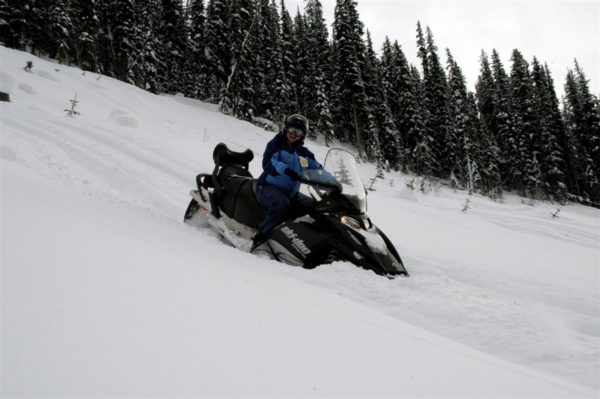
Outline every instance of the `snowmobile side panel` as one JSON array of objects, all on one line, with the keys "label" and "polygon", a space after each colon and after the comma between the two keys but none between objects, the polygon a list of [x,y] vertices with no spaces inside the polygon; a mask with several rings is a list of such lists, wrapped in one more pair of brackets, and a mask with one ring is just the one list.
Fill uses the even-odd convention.
[{"label": "snowmobile side panel", "polygon": [[238,236],[248,240],[252,239],[256,233],[256,229],[250,227],[246,225],[241,223],[233,218],[231,218],[226,215],[222,215],[222,219],[224,222],[226,227],[237,234]]},{"label": "snowmobile side panel", "polygon": [[320,264],[326,263],[332,251],[337,247],[332,246],[332,242],[337,241],[329,235],[323,232],[317,224],[299,220],[287,222],[279,226],[271,233],[270,240],[271,243],[275,242],[281,245],[289,255],[288,256],[298,260],[293,264],[298,264],[310,269]]},{"label": "snowmobile side panel", "polygon": [[304,261],[298,258],[291,252],[282,244],[274,240],[268,242],[268,246],[269,245],[274,257],[279,261],[294,266],[303,266]]}]

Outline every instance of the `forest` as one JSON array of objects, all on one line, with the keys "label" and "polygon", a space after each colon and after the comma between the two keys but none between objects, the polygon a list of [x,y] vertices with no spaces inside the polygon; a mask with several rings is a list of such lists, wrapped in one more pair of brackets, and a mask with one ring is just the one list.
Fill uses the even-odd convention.
[{"label": "forest", "polygon": [[414,21],[419,65],[409,63],[397,38],[387,38],[380,50],[374,48],[368,29],[360,20],[356,0],[337,0],[330,35],[319,0],[306,0],[304,10],[291,15],[284,3],[267,0],[169,0],[0,0],[0,43],[88,71],[110,76],[154,93],[178,94],[219,105],[222,112],[253,122],[267,119],[279,124],[290,113],[303,113],[311,122],[310,137],[322,136],[327,144],[334,139],[354,146],[361,160],[374,163],[382,171],[397,170],[499,199],[506,190],[530,198],[563,202],[574,201],[597,206],[600,201],[600,99],[590,90],[588,78],[575,59],[567,75],[559,98],[551,72],[543,60],[528,60],[515,48],[505,68],[496,49],[481,50],[479,76],[473,92],[468,90],[463,73],[449,49],[438,50],[431,28]]}]

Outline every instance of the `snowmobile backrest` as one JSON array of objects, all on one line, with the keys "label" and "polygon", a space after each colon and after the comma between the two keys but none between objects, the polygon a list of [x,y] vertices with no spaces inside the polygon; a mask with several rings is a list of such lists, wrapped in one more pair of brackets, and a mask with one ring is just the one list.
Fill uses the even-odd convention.
[{"label": "snowmobile backrest", "polygon": [[213,158],[216,167],[233,166],[237,166],[248,170],[249,163],[253,160],[254,156],[253,152],[249,149],[247,149],[243,152],[236,152],[232,151],[223,143],[219,143],[215,148],[213,152]]}]

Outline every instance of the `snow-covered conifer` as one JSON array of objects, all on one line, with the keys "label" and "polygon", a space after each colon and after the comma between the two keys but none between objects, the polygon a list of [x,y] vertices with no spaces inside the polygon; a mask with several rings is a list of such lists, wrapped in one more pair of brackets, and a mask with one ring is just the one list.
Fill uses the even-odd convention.
[{"label": "snow-covered conifer", "polygon": [[233,5],[231,12],[231,26],[230,43],[231,65],[225,86],[220,101],[221,111],[231,113],[243,119],[250,120],[255,114],[255,107],[254,103],[257,83],[263,78],[254,75],[259,72],[256,56],[257,42],[260,18],[259,13],[255,8],[255,3],[250,0],[237,0]]},{"label": "snow-covered conifer", "polygon": [[510,81],[498,54],[496,50],[492,50],[492,72],[494,80],[494,88],[493,92],[494,100],[494,105],[491,124],[492,129],[491,133],[494,137],[500,151],[499,166],[504,188],[512,188],[511,184],[512,180],[511,167],[512,154],[517,153],[517,148],[515,138],[514,127],[511,114]]},{"label": "snow-covered conifer", "polygon": [[556,115],[554,107],[555,101],[550,86],[551,83],[546,75],[546,71],[534,56],[532,67],[532,78],[534,90],[534,103],[537,128],[539,136],[538,147],[533,150],[538,153],[537,157],[540,163],[541,170],[542,188],[546,196],[552,197],[557,200],[565,200],[567,186],[565,182],[566,178],[565,174],[566,166],[563,152],[560,146],[560,138],[563,134],[560,130],[562,126],[553,119]]},{"label": "snow-covered conifer", "polygon": [[72,13],[76,62],[83,70],[98,72],[98,48],[97,37],[99,30],[99,22],[98,13],[96,5],[96,0],[72,0]]},{"label": "snow-covered conifer", "polygon": [[329,104],[328,93],[330,89],[331,64],[330,59],[331,50],[328,38],[328,33],[323,14],[322,6],[320,0],[309,0],[305,7],[307,30],[306,35],[307,57],[307,62],[304,64],[306,68],[305,72],[307,76],[304,90],[307,100],[313,99],[310,101],[305,101],[307,116],[312,120],[315,127],[311,134],[316,135],[317,131],[323,133],[326,137],[331,135],[332,131],[331,112],[329,108]]},{"label": "snow-covered conifer", "polygon": [[399,135],[399,141],[402,147],[400,156],[401,168],[405,171],[414,166],[414,160],[411,155],[418,141],[417,137],[423,133],[418,131],[423,127],[419,124],[421,111],[418,102],[415,81],[411,73],[410,67],[402,50],[397,41],[392,45],[387,37],[382,49],[381,67],[382,71],[382,83],[388,105],[395,125]]},{"label": "snow-covered conifer", "polygon": [[129,74],[130,78],[137,86],[154,93],[159,93],[162,89],[162,80],[158,78],[159,69],[164,71],[164,68],[159,68],[160,60],[157,53],[162,44],[157,33],[160,22],[161,14],[161,9],[160,0],[137,0],[136,5],[137,24],[136,27],[136,48],[132,58],[132,62],[129,68]]},{"label": "snow-covered conifer", "polygon": [[26,25],[24,4],[28,3],[24,1],[8,0],[0,0],[0,43],[8,47],[20,49],[24,49],[24,25]]},{"label": "snow-covered conifer", "polygon": [[290,15],[285,6],[284,0],[281,0],[281,34],[280,38],[281,48],[281,61],[282,69],[280,73],[280,78],[282,81],[281,91],[278,97],[279,105],[282,115],[288,115],[297,112],[296,107],[297,101],[296,97],[295,76],[295,61],[293,45],[293,23]]},{"label": "snow-covered conifer", "polygon": [[537,196],[542,186],[540,165],[536,149],[538,145],[539,136],[536,126],[534,108],[533,85],[528,63],[519,50],[514,49],[511,58],[512,64],[510,77],[511,115],[514,128],[511,139],[514,143],[514,152],[509,153],[510,174],[513,188],[523,195],[528,194],[532,196]]},{"label": "snow-covered conifer", "polygon": [[[476,141],[478,137],[477,126],[478,121],[472,120],[473,116],[468,107],[466,83],[462,71],[452,56],[449,49],[446,49],[447,61],[449,96],[449,115],[451,118],[451,123],[446,142],[448,158],[446,165],[450,168],[450,173],[453,177],[452,182],[465,186],[467,182],[473,179],[470,169],[472,165],[478,163],[477,154],[480,143]],[[471,184],[471,190],[475,186]]]},{"label": "snow-covered conifer", "polygon": [[476,94],[478,109],[481,117],[481,121],[490,135],[494,138],[498,137],[498,134],[494,116],[496,107],[495,104],[495,85],[488,57],[486,53],[482,50],[480,58],[480,73],[476,85]]},{"label": "snow-covered conifer", "polygon": [[453,157],[452,152],[454,151],[453,144],[457,140],[451,137],[449,106],[449,91],[447,79],[445,72],[438,55],[431,30],[427,27],[426,31],[427,59],[428,66],[427,73],[423,77],[425,92],[426,104],[429,111],[429,118],[426,126],[429,136],[433,138],[432,147],[439,162],[436,172],[436,177],[445,178],[449,177],[450,169],[449,161]]},{"label": "snow-covered conifer", "polygon": [[182,91],[185,76],[183,72],[184,58],[188,52],[188,35],[181,0],[162,0],[162,17],[157,32],[161,44],[157,54],[160,60],[158,67],[158,77],[161,84],[161,88],[163,92],[174,93]]},{"label": "snow-covered conifer", "polygon": [[45,24],[45,28],[47,32],[47,46],[44,50],[48,52],[51,57],[64,64],[69,64],[75,55],[75,47],[72,39],[74,36],[73,26],[71,18],[71,10],[69,2],[65,0],[56,0],[51,2],[47,9],[47,14],[48,18]]},{"label": "snow-covered conifer", "polygon": [[207,8],[206,31],[206,40],[205,55],[207,70],[207,80],[206,84],[207,96],[207,100],[215,102],[219,100],[226,85],[231,71],[231,51],[229,39],[230,25],[230,11],[226,0],[209,0]]},{"label": "snow-covered conifer", "polygon": [[292,65],[290,66],[293,72],[289,75],[293,81],[293,87],[295,90],[296,110],[305,116],[307,113],[307,105],[310,101],[308,87],[309,75],[306,73],[307,65],[311,60],[308,59],[308,40],[307,36],[308,30],[307,22],[305,17],[298,8],[296,14],[293,20],[292,51]]},{"label": "snow-covered conifer", "polygon": [[206,99],[206,90],[205,86],[207,69],[206,68],[205,52],[206,40],[206,19],[204,7],[204,0],[192,0],[188,13],[189,25],[189,43],[188,52],[185,62],[185,69],[186,77],[184,82],[186,94],[197,99]]},{"label": "snow-covered conifer", "polygon": [[254,54],[254,63],[257,71],[254,73],[255,83],[255,89],[254,102],[257,114],[273,120],[276,115],[280,116],[279,106],[278,103],[279,99],[275,97],[275,92],[281,92],[283,83],[280,79],[281,62],[281,54],[279,16],[275,4],[268,0],[261,0],[258,2],[256,38]]},{"label": "snow-covered conifer", "polygon": [[594,106],[593,99],[587,88],[587,82],[581,68],[576,64],[578,71],[568,70],[565,84],[564,117],[566,128],[573,155],[573,167],[576,178],[575,184],[577,193],[582,199],[596,201],[600,200],[600,179],[596,172],[595,160],[592,156],[594,138],[594,129],[593,118],[590,114]]},{"label": "snow-covered conifer", "polygon": [[334,67],[333,82],[333,97],[334,105],[332,110],[335,122],[334,129],[336,136],[343,140],[355,143],[358,149],[360,157],[364,156],[367,149],[367,141],[374,125],[368,105],[363,74],[365,63],[365,46],[362,38],[363,32],[363,25],[358,17],[355,0],[337,0],[335,10],[333,29],[333,63]]},{"label": "snow-covered conifer", "polygon": [[133,0],[107,0],[101,3],[101,13],[100,50],[102,66],[102,72],[124,81],[134,82],[131,75],[131,67],[136,56],[138,46],[137,35],[138,31],[137,28],[135,4]]},{"label": "snow-covered conifer", "polygon": [[392,116],[383,87],[381,63],[376,56],[369,31],[367,31],[367,43],[364,72],[363,74],[365,81],[365,92],[367,96],[367,101],[369,109],[374,118],[376,128],[369,136],[370,141],[377,140],[376,144],[380,147],[371,155],[383,169],[384,164],[395,169],[399,169],[402,163],[402,146],[401,139]]}]

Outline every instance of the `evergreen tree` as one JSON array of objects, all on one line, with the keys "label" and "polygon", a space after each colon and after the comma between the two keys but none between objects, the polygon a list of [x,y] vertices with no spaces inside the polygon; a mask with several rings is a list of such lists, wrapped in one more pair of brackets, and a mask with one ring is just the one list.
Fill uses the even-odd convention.
[{"label": "evergreen tree", "polygon": [[23,50],[25,38],[23,30],[26,23],[25,16],[25,7],[28,3],[25,1],[13,0],[0,0],[0,43],[8,47]]},{"label": "evergreen tree", "polygon": [[474,93],[469,92],[467,95],[467,105],[466,109],[468,120],[472,121],[472,127],[466,130],[478,136],[469,138],[465,147],[465,151],[471,156],[474,161],[469,169],[471,180],[474,181],[474,187],[483,194],[495,198],[502,196],[502,190],[501,186],[502,182],[499,167],[499,149],[494,139],[489,133],[478,117],[478,111]]},{"label": "evergreen tree", "polygon": [[256,54],[258,30],[259,12],[255,9],[253,0],[236,0],[233,5],[231,16],[231,33],[230,38],[231,48],[230,53],[232,54],[230,71],[221,100],[221,111],[231,113],[243,119],[250,120],[255,114],[254,98],[256,94],[255,87],[259,87],[265,76],[253,76],[259,72]]},{"label": "evergreen tree", "polygon": [[334,126],[335,135],[342,140],[355,143],[359,152],[359,157],[365,155],[369,156],[374,154],[366,154],[368,137],[373,128],[372,116],[368,107],[362,70],[365,64],[365,47],[362,39],[363,31],[363,25],[358,18],[355,0],[337,0],[335,10],[333,29],[333,61],[334,67],[333,84],[333,98],[334,104],[333,109],[334,119],[337,123]]},{"label": "evergreen tree", "polygon": [[185,18],[180,0],[162,0],[162,17],[157,32],[161,44],[158,50],[157,55],[160,61],[158,65],[158,74],[161,90],[168,93],[175,93],[182,90],[183,85],[183,81],[185,77],[183,68],[185,55],[188,54],[187,28],[185,24]]},{"label": "evergreen tree", "polygon": [[[598,106],[598,98],[591,94],[587,78],[576,59],[575,62],[575,73],[577,81],[578,92],[580,97],[582,119],[581,124],[582,131],[587,132],[588,145],[590,156],[594,163],[594,173],[596,178],[600,178],[600,109]],[[594,198],[598,198],[599,192]]]},{"label": "evergreen tree", "polygon": [[449,113],[449,90],[446,75],[439,59],[431,30],[427,27],[426,41],[427,43],[427,50],[428,74],[423,76],[424,82],[426,103],[429,108],[429,114],[430,118],[427,122],[427,127],[429,134],[434,140],[432,143],[434,152],[440,161],[436,173],[437,177],[448,178],[451,170],[450,164],[450,160],[460,156],[454,153],[459,150],[454,146],[458,139],[451,137],[452,133],[450,128],[451,124],[451,117]]},{"label": "evergreen tree", "polygon": [[[582,199],[587,200],[598,201],[600,198],[598,191],[600,188],[600,183],[599,178],[595,171],[596,168],[595,161],[592,156],[594,137],[593,138],[594,126],[586,125],[586,110],[590,110],[590,105],[594,105],[592,102],[586,106],[586,102],[591,101],[591,95],[586,94],[587,84],[583,72],[575,72],[569,70],[567,76],[565,86],[564,113],[564,118],[569,141],[573,156],[573,168],[575,173],[576,179],[574,183],[576,187],[577,193]],[[583,76],[585,85],[580,81]]]},{"label": "evergreen tree", "polygon": [[419,22],[417,28],[417,39],[418,55],[421,60],[423,68],[423,105],[425,110],[425,136],[428,142],[428,149],[433,152],[429,158],[433,163],[433,170],[429,172],[435,176],[443,178],[450,178],[450,168],[448,162],[453,156],[454,148],[450,145],[457,140],[449,139],[450,129],[450,120],[448,98],[448,86],[446,76],[438,57],[431,30],[427,27],[427,33],[425,38]]},{"label": "evergreen tree", "polygon": [[269,73],[267,78],[271,84],[270,94],[272,106],[272,120],[277,121],[282,121],[284,117],[287,113],[291,113],[289,104],[291,95],[291,90],[286,72],[287,68],[284,64],[284,42],[281,19],[277,11],[277,7],[274,0],[270,4],[270,15],[269,22],[272,35],[273,60],[271,62],[273,69]]},{"label": "evergreen tree", "polygon": [[481,122],[489,134],[494,138],[498,138],[498,128],[495,124],[495,112],[496,108],[495,103],[495,83],[487,54],[482,50],[480,58],[480,74],[476,86],[476,93],[478,109],[481,116]]},{"label": "evergreen tree", "polygon": [[72,12],[68,0],[55,0],[49,11],[48,29],[50,36],[50,56],[54,58],[63,64],[70,64],[71,59],[75,57],[75,49],[72,40],[74,36],[73,26],[71,18]]},{"label": "evergreen tree", "polygon": [[256,51],[254,56],[256,69],[255,77],[256,94],[254,100],[258,115],[273,119],[275,115],[281,113],[275,108],[279,108],[278,104],[278,100],[273,94],[280,90],[279,86],[283,83],[278,80],[281,68],[280,35],[280,28],[278,22],[279,17],[275,5],[268,0],[260,0],[257,18],[257,37],[256,48],[261,50]]},{"label": "evergreen tree", "polygon": [[420,112],[415,113],[412,121],[415,127],[414,134],[415,147],[412,151],[411,157],[413,161],[413,169],[417,175],[432,177],[437,164],[431,144],[433,140],[427,133],[425,128],[428,115],[428,111],[425,105],[424,86],[418,70],[413,64],[410,68],[416,95],[416,102],[417,108]]},{"label": "evergreen tree", "polygon": [[499,56],[495,49],[492,52],[492,71],[494,79],[494,86],[493,97],[494,106],[492,118],[490,125],[491,132],[500,150],[499,167],[502,178],[504,188],[512,188],[512,184],[511,163],[513,158],[512,154],[517,154],[517,143],[511,116],[510,80],[505,71]]},{"label": "evergreen tree", "polygon": [[292,72],[290,76],[293,81],[293,87],[295,91],[296,111],[304,115],[308,115],[307,109],[312,99],[308,96],[310,95],[308,90],[309,84],[309,75],[306,73],[307,65],[312,61],[308,59],[307,45],[308,41],[307,34],[308,28],[305,17],[301,14],[299,8],[294,18],[292,42],[293,56]]},{"label": "evergreen tree", "polygon": [[71,16],[72,11],[68,0],[43,1],[37,0],[24,0],[22,4],[15,7],[11,14],[20,19],[8,25],[11,31],[20,30],[20,47],[39,55],[45,55],[56,59],[61,63],[69,64],[75,53],[72,38],[74,34]]},{"label": "evergreen tree", "polygon": [[73,8],[73,19],[75,43],[76,61],[81,69],[94,72],[98,72],[98,54],[97,35],[99,31],[99,22],[96,4],[96,0],[72,0]]},{"label": "evergreen tree", "polygon": [[[495,198],[501,195],[502,185],[501,164],[500,149],[497,142],[502,138],[502,116],[507,117],[499,113],[502,108],[500,96],[501,91],[497,86],[493,76],[492,70],[486,53],[482,51],[480,60],[481,62],[481,72],[476,85],[476,94],[477,102],[470,100],[470,107],[476,106],[480,116],[479,128],[480,136],[479,144],[481,153],[480,158],[479,171],[482,179],[481,186],[482,192]],[[496,67],[501,75],[503,70],[501,65],[497,64]],[[498,64],[497,54],[494,53]],[[470,112],[475,113],[475,109]]]},{"label": "evergreen tree", "polygon": [[416,84],[409,65],[397,41],[392,45],[387,37],[383,44],[381,65],[382,71],[382,83],[388,105],[394,122],[398,131],[402,152],[399,157],[402,170],[407,171],[408,168],[414,169],[415,161],[413,157],[413,152],[422,133],[422,124],[419,119],[421,111],[418,102]]},{"label": "evergreen tree", "polygon": [[549,104],[548,105],[549,113],[548,117],[551,131],[555,132],[560,157],[564,163],[563,176],[564,174],[564,182],[567,187],[567,191],[573,193],[577,191],[576,187],[573,164],[574,160],[572,149],[562,116],[557,95],[555,91],[553,79],[548,67],[544,64],[545,75],[547,83],[548,97]]},{"label": "evergreen tree", "polygon": [[417,55],[420,59],[423,73],[423,77],[429,74],[429,70],[428,53],[424,34],[419,20],[417,23]]},{"label": "evergreen tree", "polygon": [[[573,71],[569,70],[567,74],[564,88],[565,94],[563,101],[563,119],[565,122],[565,129],[567,133],[567,142],[572,154],[572,174],[573,180],[572,184],[576,196],[583,197],[585,188],[580,186],[582,182],[582,172],[584,168],[581,161],[581,151],[586,149],[580,148],[579,140],[575,133],[578,128],[577,120],[580,119],[580,102],[577,85]],[[588,158],[587,155],[583,159]]]},{"label": "evergreen tree", "polygon": [[204,84],[207,78],[207,72],[205,55],[206,39],[206,20],[203,0],[192,0],[189,12],[189,33],[190,37],[188,51],[186,58],[186,94],[197,99],[204,99],[207,95]]},{"label": "evergreen tree", "polygon": [[[478,135],[476,121],[471,119],[473,116],[468,106],[467,99],[467,92],[465,79],[462,71],[447,48],[447,58],[450,116],[452,117],[451,126],[448,136],[452,141],[448,140],[446,145],[452,150],[448,152],[450,156],[446,164],[450,170],[451,179],[452,183],[466,186],[469,181],[471,185],[469,189],[474,190],[473,174],[472,171],[478,160],[475,154],[480,143],[475,141]],[[479,180],[479,175],[475,177]]]},{"label": "evergreen tree", "polygon": [[207,77],[206,88],[209,101],[218,102],[226,85],[231,71],[231,51],[229,39],[230,25],[230,11],[228,8],[226,0],[209,0],[207,10],[206,37],[206,43],[205,52],[207,71]]},{"label": "evergreen tree", "polygon": [[[21,10],[20,16],[22,17],[21,32],[21,48],[25,50],[31,51],[32,54],[52,56],[56,56],[56,41],[51,35],[52,31],[50,28],[50,24],[54,17],[51,18],[54,2],[34,0],[25,0],[19,5],[13,4],[14,7]],[[14,1],[10,0],[9,4]]]},{"label": "evergreen tree", "polygon": [[101,34],[100,51],[102,62],[102,72],[123,81],[128,81],[134,83],[130,71],[138,49],[137,26],[135,5],[133,0],[107,0],[102,4],[101,11]]},{"label": "evergreen tree", "polygon": [[510,78],[511,100],[511,116],[513,120],[514,134],[510,139],[514,141],[516,151],[510,154],[510,172],[512,179],[512,186],[523,195],[538,196],[542,187],[540,164],[538,157],[539,139],[540,135],[536,128],[536,117],[534,113],[533,85],[528,64],[520,52],[516,48],[511,57],[512,65]]},{"label": "evergreen tree", "polygon": [[372,156],[381,168],[389,169],[390,166],[397,170],[402,163],[402,143],[388,105],[385,91],[383,89],[382,72],[382,68],[373,48],[370,32],[367,31],[367,45],[364,71],[365,87],[365,91],[369,108],[373,117],[374,129],[369,135]]},{"label": "evergreen tree", "polygon": [[546,71],[534,56],[532,67],[532,77],[534,92],[534,114],[536,118],[538,136],[538,147],[534,149],[538,154],[538,158],[540,163],[541,173],[542,189],[546,195],[559,200],[565,200],[566,196],[565,171],[566,167],[563,152],[560,147],[559,140],[562,134],[560,130],[561,126],[552,118],[556,117],[552,96],[551,83],[546,75]]},{"label": "evergreen tree", "polygon": [[317,83],[316,104],[315,102],[316,113],[313,124],[317,132],[321,132],[324,136],[326,146],[329,146],[334,137],[334,127],[330,108],[330,104],[328,95],[325,91],[326,83],[321,81]]},{"label": "evergreen tree", "polygon": [[282,80],[281,91],[278,96],[279,100],[279,105],[282,116],[292,114],[298,112],[296,109],[297,100],[296,95],[297,89],[295,85],[295,62],[293,42],[293,23],[289,13],[286,8],[283,0],[281,0],[281,35],[280,39],[281,47],[281,56],[282,68],[280,74],[280,79]]},{"label": "evergreen tree", "polygon": [[[421,137],[417,138],[415,148],[413,151],[413,158],[415,161],[415,172],[420,175],[431,176],[435,175],[439,167],[439,158],[435,151],[435,140],[432,129],[431,116],[431,101],[426,92],[425,76],[429,76],[429,67],[428,54],[424,35],[419,20],[417,23],[417,54],[420,59],[423,73],[423,80],[419,78],[418,93],[418,97],[420,100],[420,108],[422,112],[424,122]],[[411,72],[414,76],[417,71],[413,68]]]},{"label": "evergreen tree", "polygon": [[451,137],[456,140],[452,146],[454,150],[451,166],[452,173],[458,183],[467,186],[470,192],[477,191],[495,198],[501,194],[500,184],[501,180],[497,165],[498,150],[493,139],[479,119],[474,93],[467,92],[465,78],[460,68],[447,49],[448,62],[451,114],[453,118]]},{"label": "evergreen tree", "polygon": [[114,72],[115,56],[113,46],[112,23],[111,19],[112,17],[112,0],[102,0],[97,3],[98,23],[99,29],[96,39],[98,55],[98,63],[97,68],[99,73],[110,76],[115,76]]},{"label": "evergreen tree", "polygon": [[160,38],[157,33],[162,14],[160,0],[137,0],[136,7],[137,20],[136,33],[137,44],[132,62],[129,68],[129,75],[134,84],[153,93],[159,93],[162,89],[162,80],[158,77],[159,69],[164,70],[164,68],[159,68],[160,61],[156,52],[161,46]]},{"label": "evergreen tree", "polygon": [[330,46],[328,40],[328,33],[323,14],[321,2],[318,0],[308,0],[305,8],[307,29],[306,36],[307,60],[305,73],[307,77],[306,81],[305,93],[306,99],[307,117],[312,120],[315,128],[309,134],[315,137],[317,132],[322,132],[326,137],[326,141],[331,140],[332,130],[331,112],[329,108],[329,103],[328,96],[330,77],[330,69],[331,65],[330,58]]}]

